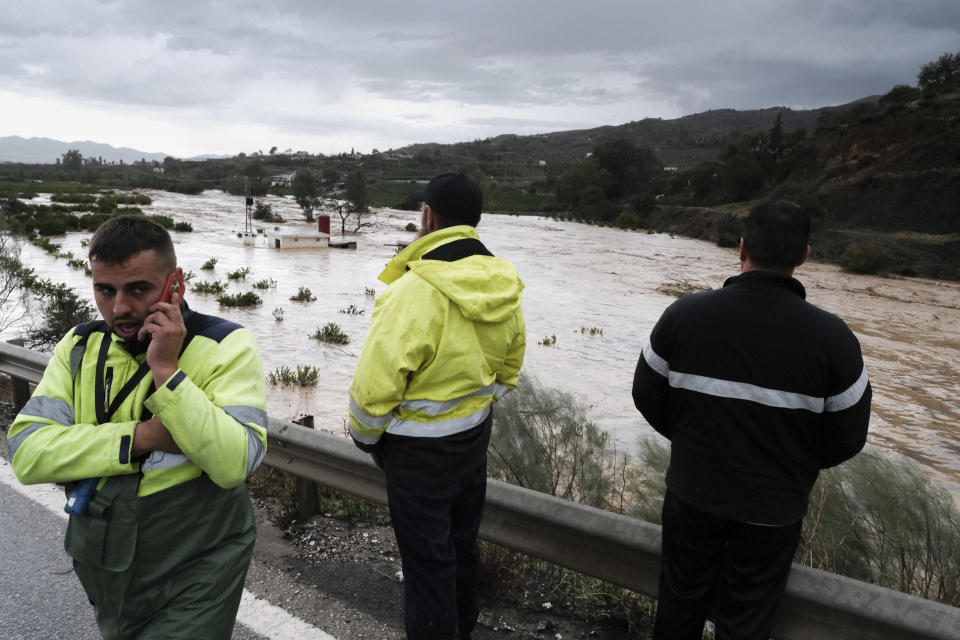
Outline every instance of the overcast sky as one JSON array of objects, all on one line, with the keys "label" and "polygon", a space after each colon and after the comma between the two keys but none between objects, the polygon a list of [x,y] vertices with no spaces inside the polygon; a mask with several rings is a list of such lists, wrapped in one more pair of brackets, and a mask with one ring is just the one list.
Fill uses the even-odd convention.
[{"label": "overcast sky", "polygon": [[946,52],[960,51],[960,0],[589,0],[442,2],[411,0],[295,1],[113,0],[0,0],[0,136],[47,137],[68,141],[89,140],[179,156],[293,149],[318,153],[395,148],[418,142],[457,142],[507,133],[530,134],[622,123],[649,117],[673,118],[714,108],[816,107],[840,104],[915,82],[919,67]]}]

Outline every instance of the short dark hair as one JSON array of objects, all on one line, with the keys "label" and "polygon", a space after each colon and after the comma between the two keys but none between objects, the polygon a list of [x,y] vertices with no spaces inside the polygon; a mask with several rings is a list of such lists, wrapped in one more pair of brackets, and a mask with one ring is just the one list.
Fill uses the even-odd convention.
[{"label": "short dark hair", "polygon": [[94,233],[89,245],[88,258],[108,264],[116,265],[121,264],[142,251],[153,250],[164,261],[168,263],[168,267],[172,270],[176,267],[176,256],[172,240],[169,234],[162,226],[146,217],[139,215],[126,215],[112,218],[101,224]]},{"label": "short dark hair", "polygon": [[414,195],[429,206],[439,218],[438,223],[441,228],[459,225],[465,225],[476,226],[480,221],[483,202],[483,195],[479,185],[462,173],[456,172],[446,172],[433,177],[424,191]]},{"label": "short dark hair", "polygon": [[784,271],[790,271],[802,262],[809,241],[810,219],[804,209],[795,203],[783,200],[775,200],[760,205],[753,209],[746,219],[743,235],[746,251],[750,260],[756,267]]}]

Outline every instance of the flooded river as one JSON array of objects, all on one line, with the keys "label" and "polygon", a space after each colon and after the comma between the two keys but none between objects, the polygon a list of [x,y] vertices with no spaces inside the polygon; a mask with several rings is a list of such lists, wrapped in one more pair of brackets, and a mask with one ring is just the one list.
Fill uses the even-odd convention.
[{"label": "flooded river", "polygon": [[[716,288],[739,268],[735,250],[718,248],[710,243],[666,235],[621,231],[533,217],[485,215],[479,228],[482,239],[494,254],[514,261],[525,283],[524,300],[528,345],[524,370],[546,384],[574,393],[589,406],[589,418],[615,435],[620,450],[633,450],[638,439],[656,435],[635,410],[630,395],[634,367],[652,326],[675,297],[665,292],[679,284]],[[349,381],[367,329],[375,298],[365,292],[369,288],[380,294],[386,287],[375,278],[396,250],[396,242],[414,239],[404,228],[410,222],[419,223],[419,213],[386,210],[377,214],[378,228],[364,231],[357,250],[275,250],[261,237],[255,246],[245,246],[237,234],[244,229],[244,200],[217,192],[189,196],[148,191],[155,202],[144,211],[191,222],[195,232],[174,234],[180,264],[198,280],[227,280],[226,273],[247,266],[251,270],[245,281],[230,281],[229,293],[248,291],[254,281],[273,278],[277,287],[260,292],[263,306],[247,310],[220,308],[214,296],[189,293],[186,301],[197,310],[226,317],[250,328],[257,337],[267,371],[299,364],[317,365],[322,379],[315,389],[268,387],[269,414],[288,419],[312,413],[319,428],[344,435]],[[960,484],[960,283],[844,274],[835,266],[810,262],[796,272],[808,291],[808,300],[844,318],[859,338],[875,392],[869,443],[902,453],[924,464],[957,495]],[[89,278],[29,244],[23,248],[23,260],[43,276],[89,292]],[[293,200],[271,197],[266,200],[289,222],[279,225],[284,230],[309,230]],[[345,346],[323,345],[308,336],[327,322],[337,322],[351,339]],[[87,254],[80,241],[91,234],[77,233],[53,239],[81,258]],[[289,301],[300,287],[308,287],[318,299],[310,304]],[[211,256],[219,259],[214,271],[201,271],[200,266]],[[554,346],[540,346],[537,342],[556,335]],[[360,315],[341,313],[352,305],[364,312]],[[273,310],[283,308],[283,323],[274,320]]]}]

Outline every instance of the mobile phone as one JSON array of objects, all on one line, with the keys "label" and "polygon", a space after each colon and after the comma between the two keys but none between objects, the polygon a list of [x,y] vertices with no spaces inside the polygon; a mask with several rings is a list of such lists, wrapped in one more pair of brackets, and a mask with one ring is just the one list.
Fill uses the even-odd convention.
[{"label": "mobile phone", "polygon": [[163,293],[160,299],[161,302],[169,303],[173,293],[178,293],[180,301],[182,301],[185,287],[182,276],[178,276],[176,271],[167,276],[163,288]]}]

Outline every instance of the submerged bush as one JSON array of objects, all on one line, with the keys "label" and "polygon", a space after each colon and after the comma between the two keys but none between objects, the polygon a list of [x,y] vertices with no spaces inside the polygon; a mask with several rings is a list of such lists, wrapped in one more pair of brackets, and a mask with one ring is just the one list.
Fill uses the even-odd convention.
[{"label": "submerged bush", "polygon": [[246,276],[250,273],[250,267],[243,267],[227,274],[227,277],[232,280],[245,280]]},{"label": "submerged bush", "polygon": [[298,290],[298,293],[290,298],[291,301],[302,302],[310,302],[318,300],[312,293],[309,288],[304,287],[300,286]]},{"label": "submerged bush", "polygon": [[215,281],[199,281],[193,285],[192,290],[193,292],[203,294],[220,294],[225,292],[229,284],[217,280]]},{"label": "submerged bush", "polygon": [[247,307],[260,305],[263,302],[259,295],[251,291],[240,294],[223,294],[218,296],[217,300],[220,305],[230,307]]},{"label": "submerged bush", "polygon": [[349,338],[336,323],[329,322],[321,328],[318,328],[310,337],[321,342],[336,344],[349,344]]},{"label": "submerged bush", "polygon": [[317,385],[319,377],[319,370],[316,366],[302,365],[298,365],[294,371],[285,365],[276,369],[272,372],[268,373],[268,379],[271,384],[276,385],[280,385],[308,387]]}]

